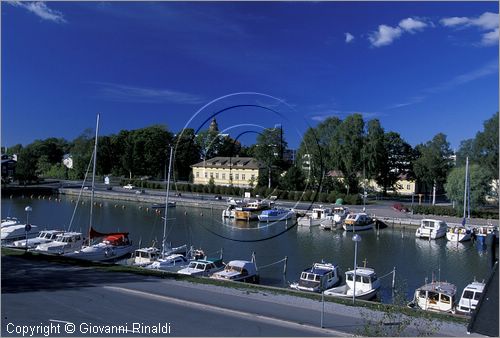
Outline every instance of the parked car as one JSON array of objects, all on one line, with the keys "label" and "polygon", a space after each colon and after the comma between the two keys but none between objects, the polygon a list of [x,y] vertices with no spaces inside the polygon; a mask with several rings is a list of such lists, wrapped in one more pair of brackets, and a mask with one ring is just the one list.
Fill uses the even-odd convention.
[{"label": "parked car", "polygon": [[223,198],[219,195],[215,195],[214,199],[215,197],[215,200],[220,200]]},{"label": "parked car", "polygon": [[125,189],[131,190],[134,189],[134,186],[130,184],[128,184],[122,187]]},{"label": "parked car", "polygon": [[393,209],[396,211],[403,212],[408,212],[409,210],[409,209],[405,207],[402,203],[396,203],[393,205]]}]

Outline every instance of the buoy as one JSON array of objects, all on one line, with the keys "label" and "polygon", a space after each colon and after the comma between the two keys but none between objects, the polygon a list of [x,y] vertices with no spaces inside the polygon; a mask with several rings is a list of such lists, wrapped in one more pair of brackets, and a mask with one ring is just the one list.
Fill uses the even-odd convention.
[{"label": "buoy", "polygon": [[13,195],[10,195],[10,199],[14,198],[13,197]]},{"label": "buoy", "polygon": [[203,212],[202,213],[201,211],[200,216],[203,216]]},{"label": "buoy", "polygon": [[187,211],[186,212],[185,210],[184,215],[187,215]]},{"label": "buoy", "polygon": [[146,211],[149,212],[149,208],[146,208]]},{"label": "buoy", "polygon": [[142,206],[139,206],[139,210],[142,210]]},{"label": "buoy", "polygon": [[116,204],[114,205],[115,209],[118,205]]},{"label": "buoy", "polygon": [[125,207],[126,206],[122,205],[122,209],[125,209]]},{"label": "buoy", "polygon": [[33,194],[29,197],[32,199],[33,199],[34,195]]},{"label": "buoy", "polygon": [[51,197],[49,195],[48,200],[51,200]]}]

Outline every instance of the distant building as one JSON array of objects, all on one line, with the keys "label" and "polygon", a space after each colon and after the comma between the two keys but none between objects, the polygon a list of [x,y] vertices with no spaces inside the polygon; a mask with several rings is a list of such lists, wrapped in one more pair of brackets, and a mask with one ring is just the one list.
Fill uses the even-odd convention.
[{"label": "distant building", "polygon": [[69,154],[65,154],[63,157],[63,163],[67,168],[72,169],[73,167],[73,160],[71,155]]},{"label": "distant building", "polygon": [[285,149],[283,153],[283,160],[291,164],[294,164],[296,160],[296,156],[297,152],[295,149]]},{"label": "distant building", "polygon": [[15,175],[15,171],[17,163],[17,156],[15,156],[15,158],[5,154],[1,154],[1,169],[2,181],[4,182],[11,181],[14,177]]},{"label": "distant building", "polygon": [[254,158],[248,157],[216,157],[214,158],[200,162],[191,166],[193,171],[193,183],[198,184],[208,184],[212,178],[215,185],[219,185],[228,186],[232,185],[238,187],[250,187],[253,181],[253,187],[257,184],[258,178],[262,170],[264,170],[264,165]]}]

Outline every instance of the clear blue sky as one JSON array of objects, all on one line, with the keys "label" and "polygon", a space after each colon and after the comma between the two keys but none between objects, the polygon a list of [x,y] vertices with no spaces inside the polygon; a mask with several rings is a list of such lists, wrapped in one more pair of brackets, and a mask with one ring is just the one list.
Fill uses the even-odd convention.
[{"label": "clear blue sky", "polygon": [[[473,137],[482,127],[482,123],[498,110],[498,2],[385,2],[231,2],[227,3],[169,2],[1,2],[2,145],[26,144],[52,136],[72,140],[88,128],[94,128],[96,112],[101,112],[101,135],[116,133],[122,129],[135,129],[155,124],[166,124],[174,133],[186,126],[198,129],[215,112],[236,105],[259,105],[269,108],[239,107],[226,110],[217,116],[220,129],[227,129],[232,136],[247,132],[241,139],[246,143],[252,143],[259,128],[283,124],[289,146],[298,147],[301,133],[330,116],[344,117],[353,112],[362,113],[366,120],[378,118],[386,131],[397,131],[412,145],[428,141],[438,132],[445,132],[453,148],[457,148],[461,140]],[[255,92],[266,95],[244,94],[222,97],[237,92]]]}]

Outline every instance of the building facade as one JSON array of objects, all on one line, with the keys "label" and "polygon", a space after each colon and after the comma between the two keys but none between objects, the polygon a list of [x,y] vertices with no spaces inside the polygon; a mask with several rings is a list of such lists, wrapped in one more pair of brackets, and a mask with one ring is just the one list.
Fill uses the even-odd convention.
[{"label": "building facade", "polygon": [[209,184],[212,178],[215,185],[242,187],[251,187],[256,185],[258,180],[259,175],[264,169],[264,165],[255,159],[250,157],[216,157],[211,159],[200,162],[191,166],[192,170],[194,184]]}]

